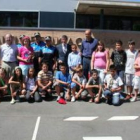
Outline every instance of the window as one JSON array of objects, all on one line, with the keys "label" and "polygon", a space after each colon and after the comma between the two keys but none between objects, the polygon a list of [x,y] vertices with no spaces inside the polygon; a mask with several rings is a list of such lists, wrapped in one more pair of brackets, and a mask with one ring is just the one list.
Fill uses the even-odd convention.
[{"label": "window", "polygon": [[38,27],[38,12],[6,12],[2,11],[1,13],[0,11],[0,26],[3,27],[1,26],[6,27],[4,26],[13,27]]}]

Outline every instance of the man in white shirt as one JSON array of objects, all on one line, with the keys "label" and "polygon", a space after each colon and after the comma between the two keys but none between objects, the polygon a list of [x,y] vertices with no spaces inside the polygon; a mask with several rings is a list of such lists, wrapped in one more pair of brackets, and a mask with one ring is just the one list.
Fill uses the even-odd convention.
[{"label": "man in white shirt", "polygon": [[12,72],[17,65],[17,59],[18,49],[16,45],[14,44],[12,44],[13,39],[11,34],[6,34],[5,37],[5,43],[1,45],[0,50],[0,54],[2,62],[1,64],[2,68],[3,68],[5,69],[7,73],[7,77],[9,78],[11,76]]}]

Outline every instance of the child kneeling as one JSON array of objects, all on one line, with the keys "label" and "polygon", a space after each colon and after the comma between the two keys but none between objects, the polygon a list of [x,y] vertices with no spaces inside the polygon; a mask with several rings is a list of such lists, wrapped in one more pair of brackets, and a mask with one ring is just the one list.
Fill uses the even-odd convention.
[{"label": "child kneeling", "polygon": [[[10,103],[13,104],[17,102],[15,101],[21,102],[20,101],[20,99],[19,95],[22,94],[20,95],[25,95],[26,93],[24,79],[23,77],[21,68],[17,66],[18,67],[15,67],[13,76],[11,76],[11,78],[9,80],[10,87],[11,91],[11,95],[12,99]],[[16,100],[15,99],[16,96]]]},{"label": "child kneeling", "polygon": [[87,88],[89,95],[90,93],[91,99],[89,101],[91,104],[92,102],[99,103],[100,101],[102,88],[99,76],[98,75],[98,71],[94,69],[92,70],[91,71],[91,77],[89,79],[87,84],[86,85],[86,90]]},{"label": "child kneeling", "polygon": [[[88,93],[86,89],[86,82],[87,82],[86,78],[83,74],[83,71],[82,66],[78,66],[76,69],[76,73],[74,75],[72,79],[71,88],[72,94],[73,96],[71,100],[73,102],[80,97],[82,98],[80,99],[85,99],[86,98]],[[77,94],[75,93],[77,90]]]},{"label": "child kneeling", "polygon": [[56,75],[55,79],[56,77],[55,81],[56,80],[54,84],[55,89],[58,96],[57,99],[57,102],[61,97],[60,93],[63,91],[67,91],[65,97],[64,98],[69,101],[71,98],[70,94],[71,82],[71,75],[67,72],[66,67],[64,64],[61,64],[60,67],[60,71],[57,71]]},{"label": "child kneeling", "polygon": [[116,69],[114,65],[111,65],[110,68],[110,74],[107,75],[104,80],[104,84],[105,88],[104,89],[104,93],[103,93],[106,99],[106,101],[108,104],[119,105],[120,103],[120,96],[123,84],[122,80],[116,73]]}]

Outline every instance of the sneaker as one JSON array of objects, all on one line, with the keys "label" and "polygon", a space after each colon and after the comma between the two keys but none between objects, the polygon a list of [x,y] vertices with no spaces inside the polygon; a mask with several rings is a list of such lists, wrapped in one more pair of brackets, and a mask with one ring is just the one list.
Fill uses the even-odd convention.
[{"label": "sneaker", "polygon": [[15,99],[12,98],[11,102],[9,103],[12,104],[16,103]]},{"label": "sneaker", "polygon": [[56,101],[57,101],[62,97],[58,96]]},{"label": "sneaker", "polygon": [[134,102],[138,99],[136,97],[132,97],[130,100],[132,102]]},{"label": "sneaker", "polygon": [[71,102],[75,102],[75,97],[73,96],[72,95]]}]

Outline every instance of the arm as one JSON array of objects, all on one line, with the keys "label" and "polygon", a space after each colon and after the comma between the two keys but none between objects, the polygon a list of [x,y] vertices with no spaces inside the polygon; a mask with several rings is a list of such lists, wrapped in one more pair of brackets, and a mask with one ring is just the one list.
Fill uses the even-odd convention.
[{"label": "arm", "polygon": [[122,86],[120,86],[117,88],[111,89],[111,92],[120,92],[118,91],[122,90]]},{"label": "arm", "polygon": [[111,57],[112,62],[114,63],[114,52],[112,52]]},{"label": "arm", "polygon": [[94,69],[94,65],[95,57],[95,53],[93,51],[91,61],[91,70]]},{"label": "arm", "polygon": [[10,78],[8,83],[11,84],[15,84],[20,85],[20,82],[16,81],[13,81],[13,77]]},{"label": "arm", "polygon": [[75,80],[77,79],[72,78],[72,82],[74,82],[75,83],[81,87],[82,85]]},{"label": "arm", "polygon": [[57,82],[65,85],[69,85],[68,84],[67,82],[64,82],[58,79],[56,79]]},{"label": "arm", "polygon": [[86,88],[99,88],[101,86],[97,85],[90,85],[86,84]]},{"label": "arm", "polygon": [[110,51],[107,51],[106,56],[107,63],[106,64],[106,73],[109,69],[110,61],[109,52]]},{"label": "arm", "polygon": [[18,52],[17,59],[19,60],[27,63],[28,61],[27,60],[22,58],[20,54],[20,52]]}]

